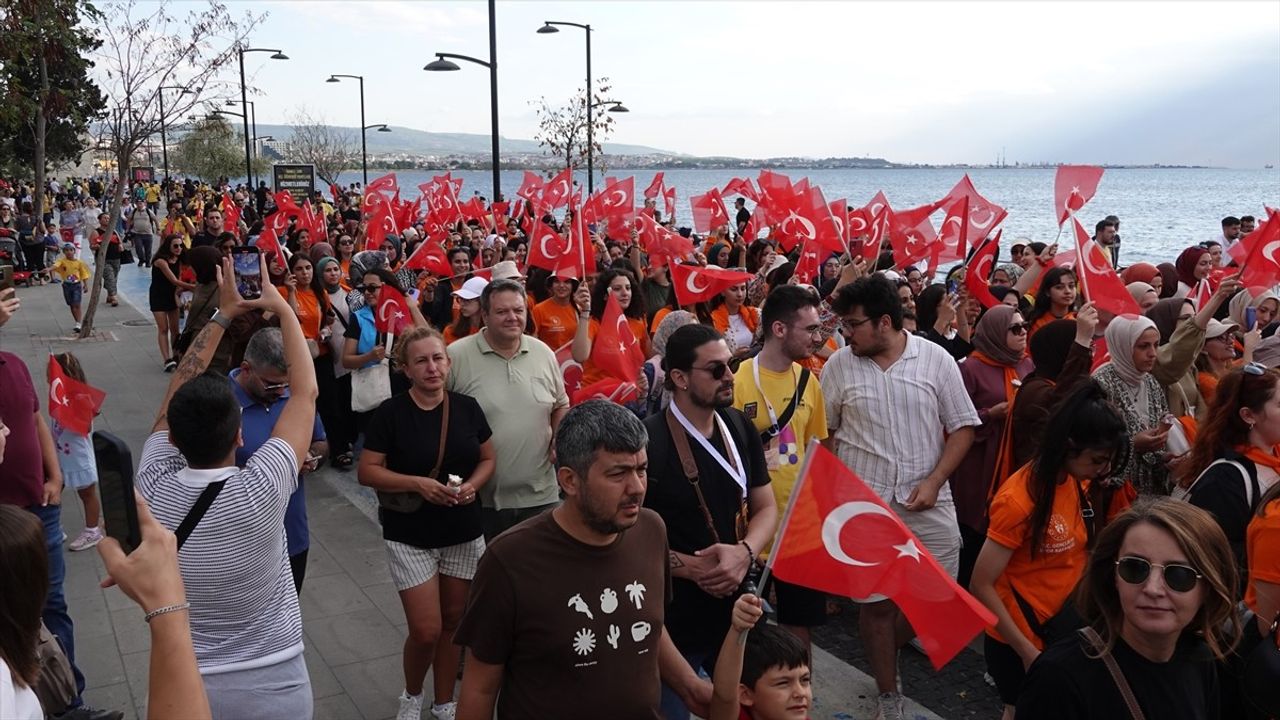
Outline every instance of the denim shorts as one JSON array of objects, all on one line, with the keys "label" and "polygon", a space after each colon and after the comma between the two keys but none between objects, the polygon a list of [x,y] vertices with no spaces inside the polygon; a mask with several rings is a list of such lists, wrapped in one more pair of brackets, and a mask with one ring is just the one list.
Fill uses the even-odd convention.
[{"label": "denim shorts", "polygon": [[65,301],[68,306],[76,306],[81,304],[83,291],[83,283],[79,282],[68,282],[64,281],[62,284],[62,289]]}]

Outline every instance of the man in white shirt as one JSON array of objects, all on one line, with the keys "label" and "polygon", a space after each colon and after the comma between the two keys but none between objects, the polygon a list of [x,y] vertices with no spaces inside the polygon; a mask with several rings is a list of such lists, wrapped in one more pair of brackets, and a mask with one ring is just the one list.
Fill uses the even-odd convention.
[{"label": "man in white shirt", "polygon": [[1223,248],[1223,262],[1229,259],[1228,253],[1231,249],[1239,240],[1242,234],[1241,227],[1241,220],[1233,216],[1229,216],[1222,219],[1221,224],[1222,231],[1220,236],[1215,236],[1211,239],[1220,243]]},{"label": "man in white shirt", "polygon": [[[826,363],[821,378],[829,435],[825,444],[895,511],[941,565],[954,576],[959,565],[960,535],[948,479],[969,449],[979,418],[969,397],[954,359],[939,346],[903,331],[902,310],[895,285],[882,275],[871,275],[839,288],[832,302],[832,310],[841,317],[848,346],[837,351]],[[879,693],[879,717],[888,720],[904,717],[903,699],[896,687],[896,652],[914,633],[897,607],[883,596],[865,599],[859,617],[860,631]]]},{"label": "man in white shirt", "polygon": [[[197,659],[214,717],[290,718],[311,717],[313,708],[311,687],[303,655],[303,638],[298,600],[287,557],[284,518],[289,497],[298,486],[298,471],[311,445],[317,390],[314,368],[297,317],[273,285],[265,283],[261,299],[245,302],[236,290],[230,259],[224,259],[219,278],[219,310],[195,339],[175,373],[151,435],[143,447],[136,484],[157,520],[178,534],[180,568],[190,604],[190,621]],[[269,310],[280,318],[290,394],[268,440],[249,458],[243,469],[236,467],[235,451],[242,442],[240,405],[224,375],[206,372],[207,365],[231,320],[254,309]]]}]

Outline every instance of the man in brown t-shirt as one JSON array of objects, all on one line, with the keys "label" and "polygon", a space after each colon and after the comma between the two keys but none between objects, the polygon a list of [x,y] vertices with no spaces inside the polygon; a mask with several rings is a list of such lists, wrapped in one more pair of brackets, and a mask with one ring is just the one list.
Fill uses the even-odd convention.
[{"label": "man in brown t-shirt", "polygon": [[647,431],[632,413],[608,401],[591,401],[571,409],[559,426],[556,439],[557,476],[565,501],[552,511],[523,522],[492,541],[481,561],[454,641],[468,649],[457,714],[458,720],[491,720],[496,700],[499,720],[600,718],[657,720],[661,680],[676,689],[692,710],[706,716],[711,689],[681,657],[664,629],[664,609],[670,593],[665,526],[657,514],[642,508],[646,485]]}]

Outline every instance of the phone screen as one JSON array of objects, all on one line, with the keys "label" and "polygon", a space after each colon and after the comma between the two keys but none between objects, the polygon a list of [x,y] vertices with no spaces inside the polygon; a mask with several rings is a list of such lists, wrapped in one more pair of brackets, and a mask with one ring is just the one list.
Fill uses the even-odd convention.
[{"label": "phone screen", "polygon": [[958,283],[954,280],[949,280],[947,284],[947,290],[949,294],[954,294],[958,292]]},{"label": "phone screen", "polygon": [[0,292],[14,287],[13,274],[15,269],[10,265],[0,266]]},{"label": "phone screen", "polygon": [[238,291],[243,299],[255,299],[261,297],[262,287],[262,282],[258,248],[250,246],[248,247],[236,247],[232,249],[233,268]]},{"label": "phone screen", "polygon": [[1257,309],[1254,307],[1247,307],[1245,310],[1245,326],[1244,331],[1250,331],[1255,328],[1257,319],[1256,314]]},{"label": "phone screen", "polygon": [[98,489],[102,510],[102,516],[106,534],[119,542],[125,553],[130,553],[142,542],[134,493],[133,472],[131,455],[123,442],[102,432],[95,432],[93,438],[98,475]]}]

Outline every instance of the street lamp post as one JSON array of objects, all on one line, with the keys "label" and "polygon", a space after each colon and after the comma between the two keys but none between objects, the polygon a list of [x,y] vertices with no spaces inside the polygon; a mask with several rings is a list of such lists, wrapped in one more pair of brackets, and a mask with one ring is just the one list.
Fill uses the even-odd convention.
[{"label": "street lamp post", "polygon": [[[362,150],[362,173],[363,185],[367,186],[368,182],[367,163],[367,147],[365,135],[365,131],[371,126],[365,126],[364,79],[362,75],[332,74],[325,82],[334,83],[340,82],[339,78],[346,78],[357,79],[359,83],[360,107],[362,132],[361,136]],[[384,124],[381,131],[390,132]]]},{"label": "street lamp post", "polygon": [[[241,104],[247,107],[247,94],[244,64],[244,54],[251,52],[272,52],[271,59],[284,60],[289,58],[278,49],[254,48],[246,48],[240,45],[237,50],[239,65],[241,97]],[[252,164],[250,151],[249,128],[249,120],[248,113],[243,113],[242,118],[243,122],[246,177],[252,190]]]},{"label": "street lamp post", "polygon": [[540,34],[559,33],[559,26],[577,27],[584,30],[586,38],[586,103],[587,149],[588,173],[588,196],[593,192],[593,133],[592,110],[591,29],[591,25],[560,21],[545,21],[544,26],[535,31]]},{"label": "street lamp post", "polygon": [[163,160],[164,180],[163,184],[167,203],[170,196],[169,184],[169,171],[167,155],[166,119],[163,101],[163,92],[167,89],[175,89],[180,90],[180,95],[192,94],[190,90],[184,86],[162,86],[158,89],[158,93],[160,114],[160,126],[162,141],[162,152]]},{"label": "street lamp post", "polygon": [[485,61],[474,57],[449,53],[437,53],[437,59],[427,64],[423,69],[429,71],[455,71],[461,69],[458,65],[445,58],[451,58],[471,62],[488,68],[490,76],[491,118],[492,189],[493,194],[491,202],[501,201],[499,124],[498,101],[498,69],[496,57],[496,23],[495,0],[488,0],[489,38],[489,60]]},{"label": "street lamp post", "polygon": [[[248,101],[242,106],[242,110],[247,104],[250,120],[252,148],[252,158],[256,160],[258,153],[257,144],[258,138],[256,132],[256,105],[254,101]],[[227,100],[225,105],[231,107],[238,105],[241,101]],[[254,178],[250,178],[250,188],[254,187]]]}]

